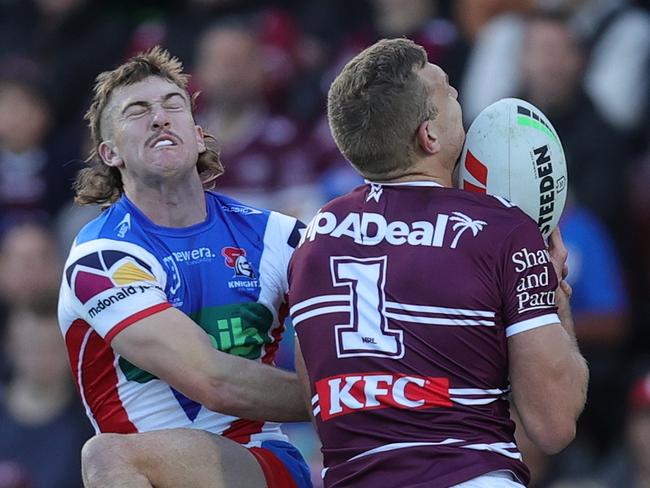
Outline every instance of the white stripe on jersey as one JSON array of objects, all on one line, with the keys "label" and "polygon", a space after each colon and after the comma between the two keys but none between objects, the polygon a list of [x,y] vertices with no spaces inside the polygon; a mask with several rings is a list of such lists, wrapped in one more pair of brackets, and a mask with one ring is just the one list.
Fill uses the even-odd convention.
[{"label": "white stripe on jersey", "polygon": [[446,325],[469,326],[475,326],[479,325],[488,326],[495,326],[493,322],[482,320],[460,319],[449,319],[401,314],[397,314],[386,311],[385,316],[389,318],[406,322],[433,325]]},{"label": "white stripe on jersey", "polygon": [[[517,451],[517,446],[513,443],[509,443],[499,442],[501,443],[483,444],[483,443],[468,445],[461,446],[459,447],[470,449],[488,451],[495,452],[510,458],[520,460],[522,459],[522,455]],[[514,449],[515,452],[508,451],[507,449]]]},{"label": "white stripe on jersey", "polygon": [[346,312],[350,312],[350,308],[349,304],[344,306],[339,306],[323,307],[314,309],[303,313],[296,316],[292,318],[292,322],[294,327],[304,320],[318,316],[330,313]]},{"label": "white stripe on jersey", "polygon": [[[431,446],[437,446],[464,443],[465,440],[449,438],[439,442],[405,442],[388,444],[377,447],[361,453],[344,462],[349,462],[371,455],[378,453],[414,447]],[[463,445],[459,445],[456,447],[485,451],[496,452],[509,458],[521,460],[522,458],[521,454],[519,453],[515,444],[511,442],[498,442],[494,443],[482,443]],[[322,470],[321,474],[324,478],[328,468]]]},{"label": "white stripe on jersey", "polygon": [[491,311],[487,311],[464,309],[431,306],[413,305],[396,302],[386,301],[386,309],[394,309],[414,312],[418,312],[451,315],[460,315],[476,317],[488,317],[490,318],[495,317],[495,312]]},{"label": "white stripe on jersey", "polygon": [[505,206],[509,208],[515,206],[513,203],[506,199],[497,195],[490,195],[492,196]]},{"label": "white stripe on jersey", "polygon": [[509,390],[495,389],[459,388],[450,388],[449,390],[450,398],[453,402],[462,405],[487,405],[505,397]]},{"label": "white stripe on jersey", "polygon": [[462,440],[449,438],[439,442],[407,442],[387,444],[382,446],[377,447],[361,453],[347,460],[346,462],[352,461],[363,457],[381,452],[385,452],[400,449],[408,448],[412,447],[429,446],[445,445],[464,442]]},{"label": "white stripe on jersey", "polygon": [[439,187],[443,188],[444,186],[436,182],[432,181],[417,181],[399,182],[391,183],[379,182],[375,182],[366,179],[363,181],[367,184],[371,184],[383,186],[399,186],[422,187]]},{"label": "white stripe on jersey", "polygon": [[506,338],[516,334],[536,328],[552,324],[561,323],[559,317],[555,312],[537,317],[514,323],[506,327]]},{"label": "white stripe on jersey", "polygon": [[[478,326],[495,326],[495,312],[483,310],[460,309],[456,308],[416,305],[387,301],[385,305],[384,315],[388,318],[414,323],[433,325]],[[294,305],[290,309],[293,325],[295,326],[307,319],[330,313],[338,313],[351,312],[351,295],[338,295],[322,295],[310,298]],[[299,314],[297,312],[315,305],[328,305],[317,307]],[[430,314],[445,315],[449,317],[431,317]],[[401,311],[408,312],[408,314],[399,314],[394,311]]]},{"label": "white stripe on jersey", "polygon": [[464,405],[484,405],[492,403],[500,399],[500,397],[485,398],[477,399],[472,399],[456,397],[450,397],[450,400],[457,404]]},{"label": "white stripe on jersey", "polygon": [[297,311],[310,306],[317,304],[329,302],[343,302],[350,303],[350,295],[323,295],[321,296],[317,296],[310,299],[305,300],[291,307],[290,310],[291,315],[294,315]]},{"label": "white stripe on jersey", "polygon": [[509,392],[509,390],[496,389],[488,389],[466,388],[450,388],[449,393],[453,395],[502,395]]}]

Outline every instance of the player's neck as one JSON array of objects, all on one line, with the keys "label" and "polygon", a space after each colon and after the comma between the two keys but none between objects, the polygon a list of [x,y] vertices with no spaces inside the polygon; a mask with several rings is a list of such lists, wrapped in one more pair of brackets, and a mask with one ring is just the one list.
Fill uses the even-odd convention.
[{"label": "player's neck", "polygon": [[207,210],[204,191],[200,180],[197,174],[195,178],[190,178],[186,181],[160,181],[155,184],[146,184],[135,182],[125,183],[125,194],[139,210],[156,225],[167,227],[179,228],[188,227],[205,221],[207,214]]},{"label": "player's neck", "polygon": [[431,181],[439,184],[444,187],[453,187],[451,174],[435,174],[430,172],[410,171],[409,172],[389,180],[381,181],[376,181],[382,183],[402,183],[420,181]]}]

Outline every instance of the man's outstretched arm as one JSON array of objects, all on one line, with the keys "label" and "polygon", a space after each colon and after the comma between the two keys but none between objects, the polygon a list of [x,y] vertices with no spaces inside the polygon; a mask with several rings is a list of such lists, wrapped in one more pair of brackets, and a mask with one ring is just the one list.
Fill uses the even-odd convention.
[{"label": "man's outstretched arm", "polygon": [[214,348],[207,333],[182,312],[172,307],[135,322],[117,334],[111,344],[115,351],[140,368],[160,378],[188,397],[200,403],[210,410],[243,418],[281,422],[309,420],[309,416],[302,395],[302,390],[296,374],[226,353]]}]

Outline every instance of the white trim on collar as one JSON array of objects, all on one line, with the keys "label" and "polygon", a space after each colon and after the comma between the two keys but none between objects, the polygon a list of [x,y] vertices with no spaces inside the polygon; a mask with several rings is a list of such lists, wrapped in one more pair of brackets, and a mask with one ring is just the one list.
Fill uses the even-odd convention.
[{"label": "white trim on collar", "polygon": [[392,183],[374,182],[367,179],[363,181],[368,184],[378,185],[385,186],[402,186],[425,187],[445,187],[437,182],[431,181],[416,181],[396,182]]}]

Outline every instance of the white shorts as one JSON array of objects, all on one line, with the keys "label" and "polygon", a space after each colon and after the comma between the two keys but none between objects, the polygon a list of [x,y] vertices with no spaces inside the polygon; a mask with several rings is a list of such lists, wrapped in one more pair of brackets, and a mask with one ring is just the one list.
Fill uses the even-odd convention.
[{"label": "white shorts", "polygon": [[450,488],[526,488],[522,483],[517,482],[511,472],[503,470],[489,473],[480,476],[456,485]]}]

